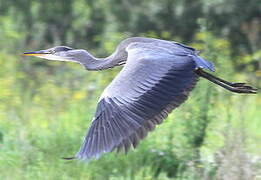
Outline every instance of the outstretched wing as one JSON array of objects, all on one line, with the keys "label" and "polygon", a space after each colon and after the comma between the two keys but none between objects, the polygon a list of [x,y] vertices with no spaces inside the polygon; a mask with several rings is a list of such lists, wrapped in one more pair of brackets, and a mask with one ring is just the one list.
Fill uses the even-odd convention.
[{"label": "outstretched wing", "polygon": [[131,146],[136,147],[141,139],[145,137],[149,131],[152,131],[156,125],[161,123],[173,109],[177,107],[187,99],[188,93],[192,90],[196,83],[198,78],[194,72],[196,64],[191,56],[181,55],[176,54],[166,48],[162,48],[158,46],[139,44],[137,43],[127,48],[128,54],[128,59],[124,67],[118,75],[104,91],[100,98],[95,116],[79,152],[75,156],[80,159],[85,159],[98,158],[101,154],[112,151],[115,149],[123,149],[127,152]]}]

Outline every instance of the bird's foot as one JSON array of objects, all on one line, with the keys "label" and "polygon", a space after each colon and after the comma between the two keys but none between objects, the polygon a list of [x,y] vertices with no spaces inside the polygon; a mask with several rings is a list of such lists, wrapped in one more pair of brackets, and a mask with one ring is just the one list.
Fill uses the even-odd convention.
[{"label": "bird's foot", "polygon": [[247,83],[232,83],[231,86],[234,87],[241,87],[245,85]]},{"label": "bird's foot", "polygon": [[258,90],[257,88],[254,88],[250,86],[246,85],[246,83],[232,83],[231,86],[234,92],[241,93],[247,93],[256,94]]}]

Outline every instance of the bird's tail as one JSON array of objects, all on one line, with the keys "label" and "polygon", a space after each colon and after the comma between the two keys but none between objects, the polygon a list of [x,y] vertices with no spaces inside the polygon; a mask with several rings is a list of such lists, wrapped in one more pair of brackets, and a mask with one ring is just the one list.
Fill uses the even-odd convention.
[{"label": "bird's tail", "polygon": [[196,68],[202,68],[207,69],[213,72],[215,71],[215,69],[213,63],[206,60],[199,56],[195,54],[191,55],[192,58],[196,64]]}]

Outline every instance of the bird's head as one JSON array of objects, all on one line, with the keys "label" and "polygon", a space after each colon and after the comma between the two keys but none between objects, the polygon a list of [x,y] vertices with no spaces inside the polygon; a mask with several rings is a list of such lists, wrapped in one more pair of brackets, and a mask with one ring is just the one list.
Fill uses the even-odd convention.
[{"label": "bird's head", "polygon": [[65,46],[57,46],[49,49],[36,51],[28,52],[26,52],[22,55],[27,56],[32,56],[41,58],[49,60],[64,61],[69,61],[81,63],[81,59],[86,58],[86,56],[90,55],[88,52],[82,49],[75,49]]}]

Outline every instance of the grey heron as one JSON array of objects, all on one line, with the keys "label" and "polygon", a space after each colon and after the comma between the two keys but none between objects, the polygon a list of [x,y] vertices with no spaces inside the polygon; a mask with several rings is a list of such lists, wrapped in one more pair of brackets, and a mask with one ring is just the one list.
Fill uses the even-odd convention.
[{"label": "grey heron", "polygon": [[110,152],[116,149],[127,152],[131,147],[135,148],[142,139],[168,116],[169,113],[180,105],[188,98],[189,92],[193,89],[197,82],[200,76],[230,91],[237,93],[257,93],[257,89],[242,83],[232,83],[217,77],[203,70],[203,68],[214,72],[214,67],[212,63],[200,57],[195,49],[177,42],[150,38],[137,37],[133,37],[124,40],[119,44],[114,53],[105,58],[96,58],[85,50],[81,49],[75,49],[65,46],[59,46],[45,50],[29,52],[25,52],[24,55],[29,56],[34,56],[50,60],[67,61],[75,62],[80,64],[88,70],[101,70],[111,68],[116,66],[125,65],[120,72],[106,88],[99,99],[95,115],[82,145],[75,158],[87,160],[100,157],[104,153]]}]

